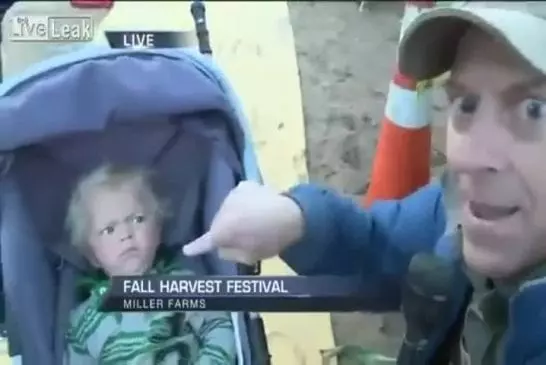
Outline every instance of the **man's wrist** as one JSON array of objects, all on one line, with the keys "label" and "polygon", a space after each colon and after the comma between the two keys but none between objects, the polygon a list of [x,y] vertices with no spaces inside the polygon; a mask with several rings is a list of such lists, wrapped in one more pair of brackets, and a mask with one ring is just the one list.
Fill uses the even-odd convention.
[{"label": "man's wrist", "polygon": [[285,192],[280,194],[285,203],[286,223],[286,234],[285,247],[282,248],[285,249],[295,244],[301,240],[304,234],[304,219],[303,212],[297,200],[292,197],[289,193]]}]

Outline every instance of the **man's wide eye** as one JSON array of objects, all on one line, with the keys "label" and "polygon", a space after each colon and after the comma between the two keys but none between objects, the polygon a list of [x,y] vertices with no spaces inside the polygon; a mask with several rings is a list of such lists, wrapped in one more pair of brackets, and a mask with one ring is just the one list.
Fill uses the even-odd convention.
[{"label": "man's wide eye", "polygon": [[473,114],[477,109],[479,105],[479,100],[480,102],[479,96],[475,95],[465,95],[467,96],[462,96],[455,99],[452,104],[452,109],[455,113],[462,114]]},{"label": "man's wide eye", "polygon": [[537,121],[546,120],[546,101],[541,100],[532,98],[529,98],[520,103],[518,107],[518,114],[521,119],[526,120]]}]

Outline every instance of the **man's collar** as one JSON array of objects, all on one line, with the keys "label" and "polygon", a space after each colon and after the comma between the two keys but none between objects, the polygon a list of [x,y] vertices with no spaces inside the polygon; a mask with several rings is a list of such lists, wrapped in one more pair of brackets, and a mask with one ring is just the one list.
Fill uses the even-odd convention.
[{"label": "man's collar", "polygon": [[519,291],[522,286],[537,279],[546,278],[546,264],[542,264],[522,274],[509,279],[492,280],[469,269],[465,264],[465,272],[475,290],[479,292],[485,292],[494,289],[498,291],[501,295],[507,299]]},{"label": "man's collar", "polygon": [[524,284],[529,283],[537,279],[546,278],[546,264],[542,264],[537,266],[530,270],[529,270],[522,274],[510,279],[498,280],[494,281],[495,288],[497,288],[502,295],[508,298],[518,292]]},{"label": "man's collar", "polygon": [[546,277],[546,264],[536,267],[524,274],[509,280],[491,280],[470,270],[465,266],[465,271],[474,288],[474,296],[469,309],[478,315],[491,331],[495,332],[503,332],[507,326],[510,299],[526,287],[530,285],[543,285]]}]

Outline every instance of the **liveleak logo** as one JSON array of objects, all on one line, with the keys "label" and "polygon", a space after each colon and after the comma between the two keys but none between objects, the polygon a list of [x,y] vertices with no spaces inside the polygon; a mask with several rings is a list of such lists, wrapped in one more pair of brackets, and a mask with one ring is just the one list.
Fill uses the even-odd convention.
[{"label": "liveleak logo", "polygon": [[174,48],[187,47],[195,42],[191,42],[192,32],[179,32],[157,31],[106,31],[105,34],[110,47],[115,48],[150,49],[148,48]]},{"label": "liveleak logo", "polygon": [[62,16],[38,15],[18,15],[11,18],[9,40],[16,42],[88,42],[93,40],[94,34],[93,20],[91,17],[81,16],[72,17]]}]

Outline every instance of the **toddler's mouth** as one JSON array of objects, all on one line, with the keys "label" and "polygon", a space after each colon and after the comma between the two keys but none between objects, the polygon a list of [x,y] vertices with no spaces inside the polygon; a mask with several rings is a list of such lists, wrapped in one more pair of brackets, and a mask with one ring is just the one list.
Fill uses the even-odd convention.
[{"label": "toddler's mouth", "polygon": [[123,252],[121,256],[123,257],[135,255],[137,252],[138,254],[138,249],[134,248],[129,248]]}]

